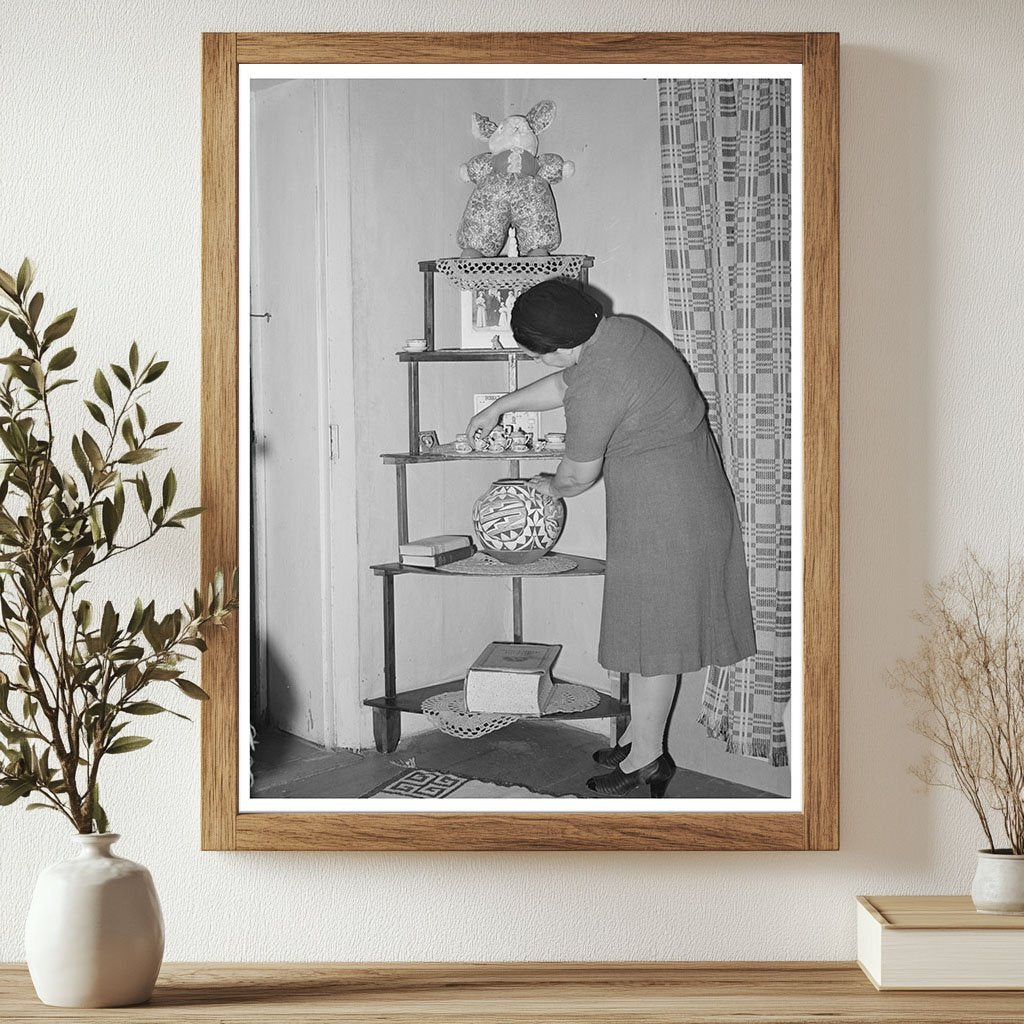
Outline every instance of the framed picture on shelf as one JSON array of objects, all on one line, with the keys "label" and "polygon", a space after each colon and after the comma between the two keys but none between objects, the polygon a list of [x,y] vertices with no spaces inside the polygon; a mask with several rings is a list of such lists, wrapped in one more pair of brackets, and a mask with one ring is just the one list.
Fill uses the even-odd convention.
[{"label": "framed picture on shelf", "polygon": [[461,344],[464,349],[496,348],[515,349],[516,343],[512,334],[510,318],[512,307],[519,293],[518,289],[500,287],[475,287],[461,290],[460,297],[461,325]]},{"label": "framed picture on shelf", "polygon": [[[529,435],[533,442],[540,441],[539,424],[539,414],[535,412],[514,412],[504,414],[499,422],[503,425],[508,424],[514,429],[521,430]],[[482,394],[473,394],[473,411],[474,415],[482,411],[508,392],[494,392]]]},{"label": "framed picture on shelf", "polygon": [[[236,623],[203,654],[202,846],[222,850],[825,850],[838,848],[838,36],[794,34],[207,34],[203,36],[202,573],[237,563],[242,597]],[[540,717],[466,711],[463,680],[480,653],[493,643],[559,647]],[[450,442],[487,403],[534,384],[532,403],[544,414],[549,444],[459,452]],[[551,352],[525,353],[511,338],[511,309],[522,292],[554,275],[572,284],[572,301],[560,297]],[[749,637],[730,648],[675,629],[697,580],[729,578],[729,606],[707,617],[708,635]],[[483,505],[500,555],[402,565],[398,547],[419,540],[442,546],[481,530]],[[666,721],[653,762],[634,766],[630,749],[655,704]],[[696,464],[715,484],[718,532],[703,533],[693,507],[708,491],[690,475]],[[550,498],[544,478],[564,451],[586,453],[568,466],[565,508]],[[507,414],[539,442],[540,411]],[[698,573],[691,558],[712,546],[723,562]],[[424,323],[424,350],[395,350]],[[523,550],[543,531],[546,553]]]}]

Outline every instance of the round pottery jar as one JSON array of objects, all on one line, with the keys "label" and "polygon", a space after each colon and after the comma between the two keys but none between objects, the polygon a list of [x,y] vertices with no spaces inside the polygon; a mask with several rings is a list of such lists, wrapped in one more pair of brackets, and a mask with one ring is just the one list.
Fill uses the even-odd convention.
[{"label": "round pottery jar", "polygon": [[521,564],[537,561],[553,547],[561,533],[565,520],[565,502],[541,492],[522,479],[499,479],[475,502],[472,515],[474,529],[482,551],[506,563]]},{"label": "round pottery jar", "polygon": [[1014,854],[1008,850],[993,851],[979,851],[977,868],[971,890],[971,895],[976,909],[982,913],[1024,915],[1024,855]]},{"label": "round pottery jar", "polygon": [[81,848],[79,856],[50,866],[41,872],[32,898],[26,926],[26,960],[38,996],[44,1004],[67,1007],[115,1007],[141,1004],[151,996],[161,966],[164,946],[163,918],[151,876],[145,867],[112,854],[111,847],[120,837],[114,833],[74,835]]}]

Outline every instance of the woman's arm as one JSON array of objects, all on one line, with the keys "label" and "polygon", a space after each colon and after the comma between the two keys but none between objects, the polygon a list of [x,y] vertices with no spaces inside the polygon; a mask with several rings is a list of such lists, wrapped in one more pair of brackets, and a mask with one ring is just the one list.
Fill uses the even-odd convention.
[{"label": "woman's arm", "polygon": [[465,431],[471,440],[478,432],[488,433],[494,428],[503,414],[511,412],[530,411],[545,411],[561,407],[566,389],[561,370],[542,378],[533,383],[501,397],[470,420]]},{"label": "woman's arm", "polygon": [[536,488],[557,497],[572,497],[584,492],[594,485],[600,477],[604,459],[580,462],[565,458],[561,460],[555,474],[545,474],[532,478],[530,482]]}]

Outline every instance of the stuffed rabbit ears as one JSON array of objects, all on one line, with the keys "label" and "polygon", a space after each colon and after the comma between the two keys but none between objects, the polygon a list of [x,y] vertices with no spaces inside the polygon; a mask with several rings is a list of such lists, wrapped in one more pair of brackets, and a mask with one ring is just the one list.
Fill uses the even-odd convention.
[{"label": "stuffed rabbit ears", "polygon": [[[556,112],[556,104],[551,100],[541,100],[524,116],[535,134],[539,134],[547,129],[553,123]],[[498,129],[498,124],[488,117],[479,113],[473,113],[472,133],[477,139],[488,140]]]},{"label": "stuffed rabbit ears", "polygon": [[472,132],[475,138],[485,140],[489,139],[498,129],[498,125],[492,120],[486,116],[479,113],[473,113]]},{"label": "stuffed rabbit ears", "polygon": [[539,134],[546,130],[554,122],[556,111],[556,104],[551,100],[542,100],[535,105],[525,116],[535,134]]}]

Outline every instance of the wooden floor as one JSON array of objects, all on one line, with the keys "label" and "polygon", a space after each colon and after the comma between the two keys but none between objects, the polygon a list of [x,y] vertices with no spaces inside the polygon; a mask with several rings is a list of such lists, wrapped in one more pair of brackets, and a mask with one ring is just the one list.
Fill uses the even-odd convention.
[{"label": "wooden floor", "polygon": [[830,963],[722,964],[436,964],[174,964],[165,966],[150,1004],[121,1010],[59,1010],[38,1003],[23,965],[0,965],[0,1019],[6,1024],[37,1024],[42,1021],[107,1022],[142,1024],[221,1022],[316,1024],[364,1022],[414,1024],[697,1024],[1019,1024],[1024,1018],[1024,992],[877,992],[855,965]]},{"label": "wooden floor", "polygon": [[[328,751],[282,732],[266,731],[260,734],[254,762],[254,798],[359,798],[383,785],[409,767],[445,772],[504,785],[523,787],[542,794],[596,798],[586,787],[587,778],[604,771],[592,761],[592,751],[607,743],[597,734],[568,724],[520,722],[478,740],[461,740],[435,730],[404,739],[394,753]],[[666,795],[671,798],[777,798],[774,794],[679,768]],[[631,797],[648,798],[647,788],[636,789]]]}]

